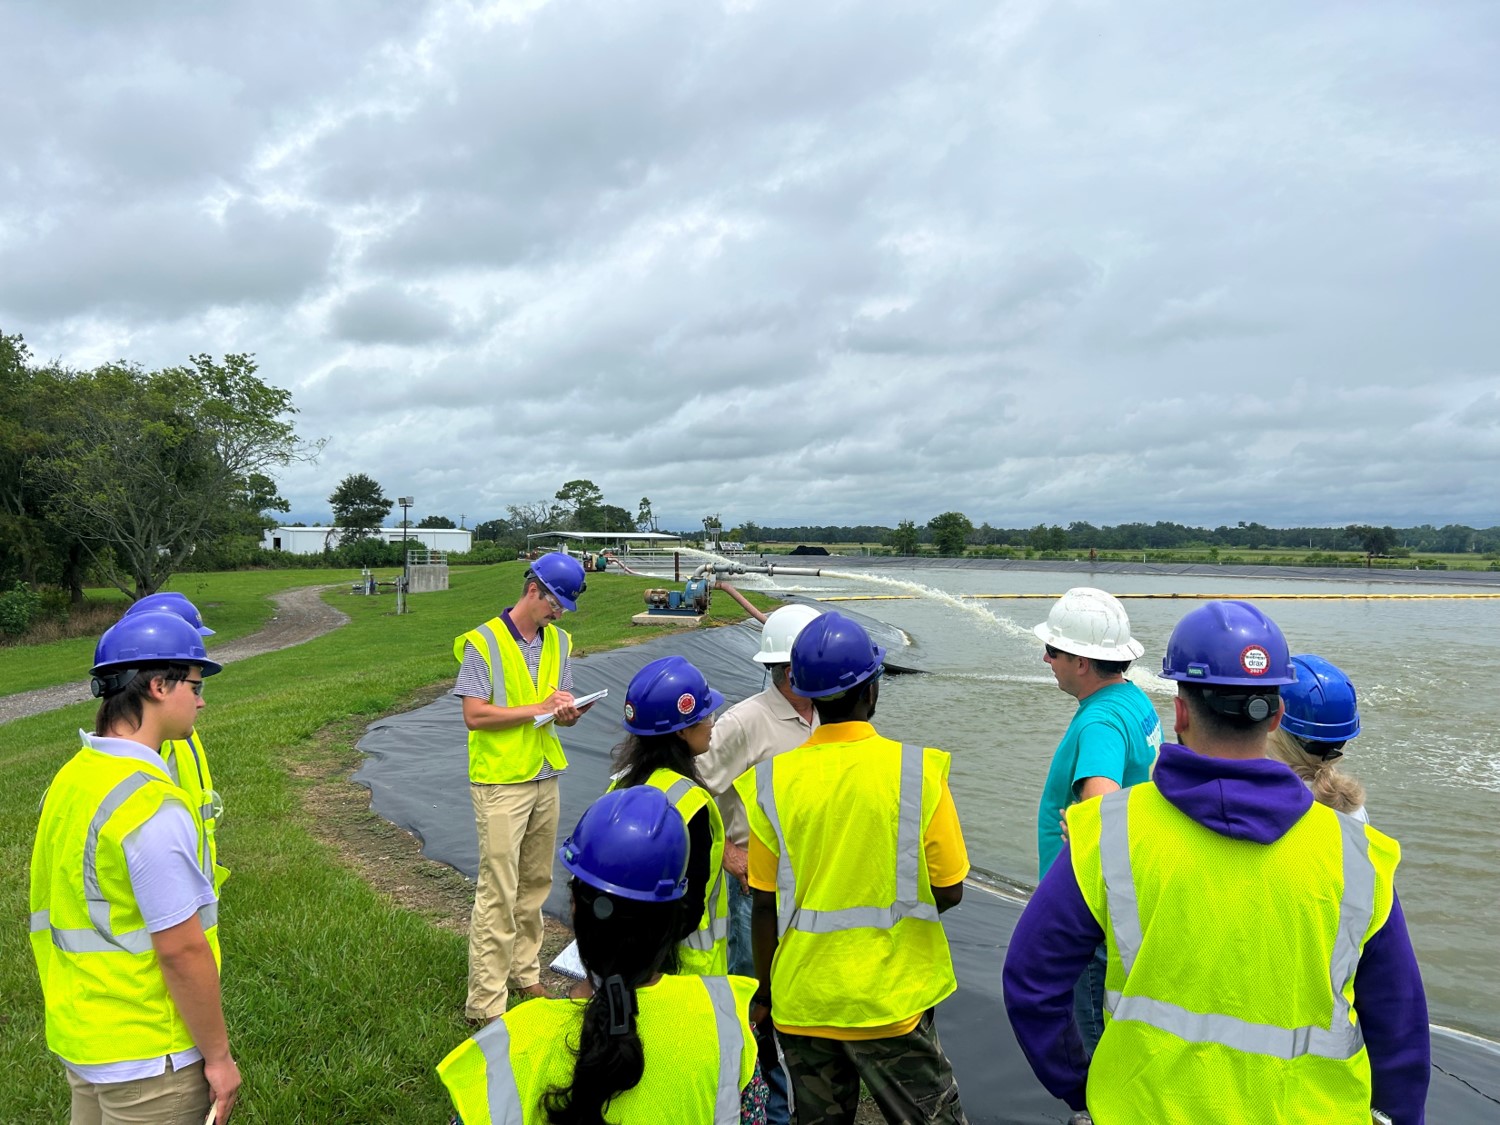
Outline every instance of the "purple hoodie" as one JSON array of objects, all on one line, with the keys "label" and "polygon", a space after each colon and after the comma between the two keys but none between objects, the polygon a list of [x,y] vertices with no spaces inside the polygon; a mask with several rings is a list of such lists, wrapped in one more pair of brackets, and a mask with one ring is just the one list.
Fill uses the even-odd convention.
[{"label": "purple hoodie", "polygon": [[[1084,1109],[1088,1063],[1073,1015],[1073,987],[1105,935],[1084,902],[1066,849],[1046,874],[1015,928],[1005,961],[1003,977],[1005,1005],[1020,1046],[1044,1088],[1077,1110]],[[1372,1072],[1372,1103],[1400,1125],[1421,1125],[1430,1075],[1430,1043],[1425,993],[1398,899],[1385,925],[1366,943],[1359,964],[1354,1005],[1366,1044]],[[1282,763],[1271,760],[1228,760],[1205,757],[1176,744],[1163,744],[1152,779],[1164,797],[1187,816],[1222,835],[1268,845],[1282,837],[1310,808],[1313,798],[1304,783]]]}]

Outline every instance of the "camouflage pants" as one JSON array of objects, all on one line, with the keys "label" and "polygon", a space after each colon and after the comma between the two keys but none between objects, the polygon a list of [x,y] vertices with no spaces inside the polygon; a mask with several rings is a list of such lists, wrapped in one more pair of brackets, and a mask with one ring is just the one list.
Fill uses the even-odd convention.
[{"label": "camouflage pants", "polygon": [[895,1125],[967,1125],[951,1067],[941,1048],[932,1010],[927,1011],[912,1031],[896,1038],[850,1041],[786,1034],[778,1030],[777,1037],[790,1076],[793,1098],[793,1118],[797,1125],[854,1125],[862,1079],[886,1121]]}]

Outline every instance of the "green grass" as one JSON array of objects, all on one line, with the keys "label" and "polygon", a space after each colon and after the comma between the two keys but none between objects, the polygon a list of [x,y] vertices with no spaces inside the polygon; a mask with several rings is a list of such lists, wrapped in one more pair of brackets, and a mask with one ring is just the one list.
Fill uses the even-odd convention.
[{"label": "green grass", "polygon": [[[432,1067],[464,1036],[465,941],[374,891],[315,837],[303,800],[319,765],[348,750],[343,732],[404,705],[456,674],[452,639],[513,601],[523,574],[521,563],[453,570],[451,591],[413,596],[410,615],[394,617],[392,597],[326,596],[353,619],[347,626],[309,644],[236,663],[209,681],[200,725],[227,810],[219,835],[222,860],[232,869],[221,911],[226,1016],[246,1085],[236,1122],[442,1122],[451,1110]],[[45,1050],[41,996],[21,919],[28,913],[27,873],[39,801],[54,772],[76,751],[75,729],[92,725],[93,705],[84,704],[0,725],[0,763],[8,782],[0,796],[0,916],[12,922],[0,928],[0,1026],[0,1122],[62,1120],[69,1100],[62,1069]],[[184,576],[182,588],[229,637],[254,630],[269,611],[264,595],[278,588],[345,580],[341,572],[318,571]],[[582,613],[565,621],[581,654],[656,635],[628,624],[651,580],[592,574]],[[73,682],[85,671],[92,646],[82,645],[70,667],[49,653],[52,679],[32,684]],[[724,623],[744,616],[728,598],[718,598],[711,617]],[[455,794],[456,815],[468,816],[464,794]]]},{"label": "green grass", "polygon": [[[215,635],[205,639],[210,652],[219,645],[261,629],[270,618],[275,608],[267,595],[298,586],[333,584],[346,586],[360,576],[357,570],[285,570],[214,573],[188,573],[176,575],[163,589],[183,593],[197,605]],[[84,637],[37,645],[0,647],[0,694],[9,694],[60,684],[87,681],[96,638]],[[128,603],[124,595],[111,587],[85,590],[87,602],[117,604],[121,613]]]}]

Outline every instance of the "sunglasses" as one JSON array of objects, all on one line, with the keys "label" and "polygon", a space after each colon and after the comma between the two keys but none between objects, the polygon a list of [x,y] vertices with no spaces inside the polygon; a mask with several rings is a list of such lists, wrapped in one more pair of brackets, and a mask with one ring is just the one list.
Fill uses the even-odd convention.
[{"label": "sunglasses", "polygon": [[204,679],[189,679],[185,678],[177,682],[189,685],[191,690],[194,695],[201,698],[203,693]]},{"label": "sunglasses", "polygon": [[1050,659],[1056,659],[1061,656],[1068,656],[1072,655],[1054,647],[1048,644],[1044,646],[1046,655]]}]

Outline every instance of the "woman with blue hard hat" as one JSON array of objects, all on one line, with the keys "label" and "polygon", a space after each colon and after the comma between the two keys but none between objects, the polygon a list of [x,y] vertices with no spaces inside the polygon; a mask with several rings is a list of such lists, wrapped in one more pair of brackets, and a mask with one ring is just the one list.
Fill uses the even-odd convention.
[{"label": "woman with blue hard hat", "polygon": [[[161,747],[161,753],[175,784],[188,793],[198,807],[208,838],[210,854],[214,864],[215,891],[220,890],[231,872],[218,862],[217,829],[223,819],[223,799],[215,787],[201,735],[194,728],[185,739],[171,739]],[[176,614],[205,638],[216,632],[206,626],[198,609],[186,596],[178,592],[167,591],[144,596],[132,604],[125,612],[124,617],[149,612],[168,612]]]},{"label": "woman with blue hard hat", "polygon": [[755,1044],[746,1017],[755,982],[743,977],[674,976],[667,969],[680,933],[689,849],[686,826],[663,792],[648,785],[609,791],[587,809],[557,855],[570,876],[572,915],[580,956],[592,986],[585,997],[536,1000],[514,1008],[456,1048],[436,1069],[465,1125],[500,1121],[523,1125],[600,1125],[607,1120],[618,1125],[658,1125],[665,1122],[764,1122],[764,1114],[740,1109],[755,1078]]},{"label": "woman with blue hard hat", "polygon": [[632,679],[626,693],[623,724],[628,737],[615,748],[613,790],[648,785],[665,793],[688,827],[690,846],[681,943],[676,954],[675,971],[720,976],[728,971],[728,889],[722,864],[725,834],[721,813],[699,774],[695,760],[710,749],[713,712],[724,703],[722,694],[710,687],[702,673],[681,656],[667,656],[646,664]]},{"label": "woman with blue hard hat", "polygon": [[1358,735],[1360,728],[1356,691],[1348,676],[1332,662],[1313,654],[1292,656],[1297,681],[1281,688],[1281,696],[1285,709],[1280,728],[1270,735],[1267,745],[1268,755],[1287,764],[1310,788],[1316,801],[1367,822],[1364,787],[1358,780],[1340,770],[1335,762],[1342,757],[1346,743]]},{"label": "woman with blue hard hat", "polygon": [[31,943],[45,999],[47,1047],[63,1061],[72,1091],[72,1120],[108,1123],[145,1120],[197,1125],[213,1107],[221,1121],[228,1118],[241,1084],[230,1049],[220,998],[218,916],[212,852],[197,800],[174,783],[158,748],[191,735],[206,679],[222,669],[207,656],[199,631],[176,613],[148,610],[128,614],[102,636],[96,648],[92,686],[100,702],[92,735],[80,732],[83,746],[55,776],[44,798],[31,862]]}]

